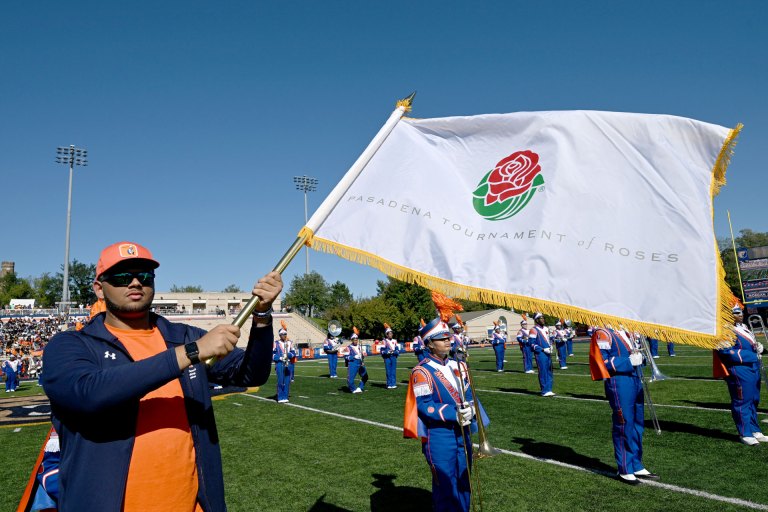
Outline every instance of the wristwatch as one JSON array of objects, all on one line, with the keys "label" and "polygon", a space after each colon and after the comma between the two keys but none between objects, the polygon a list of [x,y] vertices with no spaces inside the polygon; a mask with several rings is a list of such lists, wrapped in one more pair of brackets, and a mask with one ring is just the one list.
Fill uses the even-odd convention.
[{"label": "wristwatch", "polygon": [[258,319],[262,320],[265,319],[270,318],[273,312],[273,308],[271,306],[269,309],[263,312],[254,311],[253,316]]},{"label": "wristwatch", "polygon": [[196,342],[192,342],[184,345],[185,349],[186,355],[190,360],[193,364],[197,364],[200,362],[199,355],[199,350]]}]

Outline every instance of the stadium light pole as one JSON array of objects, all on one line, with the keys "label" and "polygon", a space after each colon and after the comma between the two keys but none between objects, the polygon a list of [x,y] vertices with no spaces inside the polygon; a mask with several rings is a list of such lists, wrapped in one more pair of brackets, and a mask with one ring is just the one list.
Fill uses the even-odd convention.
[{"label": "stadium light pole", "polygon": [[[308,221],[307,193],[316,191],[318,179],[304,175],[302,176],[294,176],[293,180],[296,185],[296,189],[304,192],[304,203],[305,223],[305,227]],[[309,274],[309,252],[308,247],[305,247],[306,253],[306,274]]]},{"label": "stadium light pole", "polygon": [[70,300],[69,285],[68,281],[69,277],[69,258],[70,236],[71,213],[73,178],[73,172],[74,166],[87,166],[87,150],[70,145],[69,147],[57,147],[57,152],[56,163],[69,164],[68,203],[66,221],[65,255],[63,275],[62,298],[62,306],[68,313],[68,304]]}]

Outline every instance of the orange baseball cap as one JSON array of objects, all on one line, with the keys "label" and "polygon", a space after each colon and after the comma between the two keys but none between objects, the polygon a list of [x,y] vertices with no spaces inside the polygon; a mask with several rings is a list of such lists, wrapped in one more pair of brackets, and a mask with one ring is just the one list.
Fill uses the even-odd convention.
[{"label": "orange baseball cap", "polygon": [[107,247],[101,252],[96,268],[96,277],[100,276],[119,263],[128,260],[134,259],[148,261],[152,266],[152,268],[157,268],[160,264],[153,257],[151,252],[144,247],[136,243],[122,241],[124,242],[118,242]]}]

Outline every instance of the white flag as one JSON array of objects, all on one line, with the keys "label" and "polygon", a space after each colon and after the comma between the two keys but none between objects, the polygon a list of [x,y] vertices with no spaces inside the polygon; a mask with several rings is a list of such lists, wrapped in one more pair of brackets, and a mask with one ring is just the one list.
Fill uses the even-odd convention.
[{"label": "white flag", "polygon": [[620,323],[629,329],[683,343],[710,346],[730,336],[724,325],[729,318],[732,295],[726,285],[713,229],[713,198],[724,181],[725,170],[738,130],[674,116],[582,111],[520,113],[417,120],[401,119],[336,204],[323,204],[305,228],[312,234],[311,246],[381,269],[386,274],[455,296],[500,304],[527,312],[539,311],[589,324]]}]

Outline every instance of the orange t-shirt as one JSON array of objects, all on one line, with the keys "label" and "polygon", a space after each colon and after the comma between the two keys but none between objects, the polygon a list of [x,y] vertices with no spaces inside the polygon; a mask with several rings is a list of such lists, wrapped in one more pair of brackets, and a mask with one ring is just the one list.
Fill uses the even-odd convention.
[{"label": "orange t-shirt", "polygon": [[[194,446],[184,404],[184,398],[179,380],[175,379],[148,393],[140,400],[135,439],[128,475],[123,506],[124,511],[188,511],[203,512],[197,501],[198,481]],[[134,360],[139,361],[167,350],[165,342],[157,327],[150,330],[125,330],[105,325],[110,332],[120,340]]]}]

